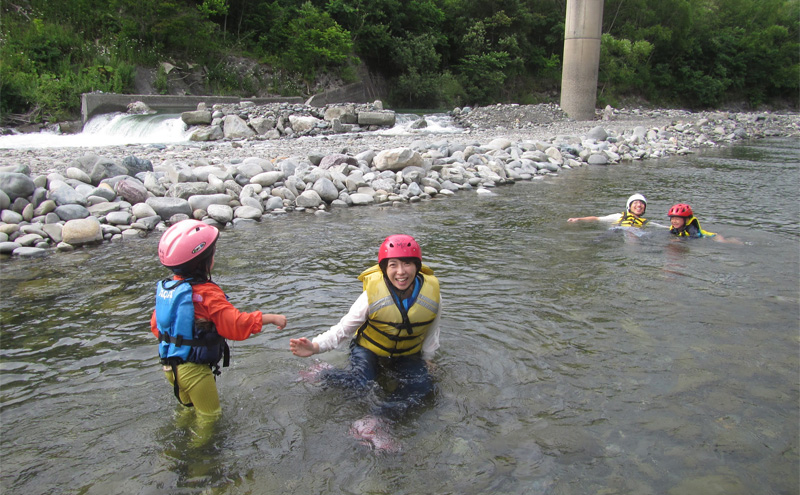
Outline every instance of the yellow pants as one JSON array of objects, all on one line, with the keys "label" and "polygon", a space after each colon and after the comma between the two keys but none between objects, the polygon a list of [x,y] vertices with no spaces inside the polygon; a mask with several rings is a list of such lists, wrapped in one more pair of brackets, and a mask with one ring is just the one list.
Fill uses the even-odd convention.
[{"label": "yellow pants", "polygon": [[[177,366],[178,381],[180,400],[184,403],[192,403],[199,414],[211,416],[217,416],[221,414],[221,410],[217,388],[212,370],[208,364],[184,363]],[[174,374],[171,367],[165,366],[164,371],[168,382],[174,386]]]}]

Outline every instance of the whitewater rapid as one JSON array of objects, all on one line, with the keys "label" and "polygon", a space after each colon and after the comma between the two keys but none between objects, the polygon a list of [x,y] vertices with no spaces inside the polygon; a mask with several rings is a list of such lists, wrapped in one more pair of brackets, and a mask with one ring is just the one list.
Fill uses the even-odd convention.
[{"label": "whitewater rapid", "polygon": [[[82,148],[86,147],[90,148],[125,145],[160,144],[174,144],[189,143],[192,131],[181,119],[179,114],[166,114],[132,115],[124,113],[112,113],[95,116],[85,124],[83,131],[77,134],[64,134],[47,130],[37,133],[29,133],[0,136],[0,149]],[[444,114],[431,114],[423,117],[427,125],[421,128],[413,128],[412,124],[421,116],[410,114],[397,114],[397,124],[391,128],[368,133],[383,136],[399,136],[461,133],[463,130],[455,125],[451,117]]]}]

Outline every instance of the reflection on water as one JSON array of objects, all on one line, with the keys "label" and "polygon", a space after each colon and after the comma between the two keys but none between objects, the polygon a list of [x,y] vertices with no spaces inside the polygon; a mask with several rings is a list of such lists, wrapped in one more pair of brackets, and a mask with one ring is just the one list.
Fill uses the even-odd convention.
[{"label": "reflection on water", "polygon": [[[31,260],[2,261],[0,373],[2,471],[0,486],[9,493],[487,493],[798,493],[798,250],[798,145],[784,140],[764,142],[695,156],[609,167],[584,167],[539,181],[500,188],[489,198],[470,193],[405,207],[336,210],[329,216],[294,214],[222,233],[214,277],[238,307],[286,313],[290,326],[232,344],[233,363],[218,380],[224,414],[218,424],[202,425],[176,402],[155,359],[156,346],[148,327],[155,281],[167,274],[156,262],[156,237]],[[351,423],[365,414],[365,402],[297,380],[299,372],[314,362],[293,357],[288,350],[288,338],[320,333],[344,314],[361,289],[355,277],[374,260],[377,246],[387,234],[407,232],[419,239],[426,260],[442,281],[444,310],[442,348],[436,360],[434,401],[394,426],[393,433],[404,449],[398,454],[374,455],[347,435]],[[595,224],[567,224],[566,217],[617,212],[635,190],[649,197],[647,217],[666,224],[664,214],[674,202],[690,202],[705,228],[744,241],[742,246],[703,240],[679,241],[657,228],[641,236]],[[348,361],[345,348],[319,357],[339,367]]]}]

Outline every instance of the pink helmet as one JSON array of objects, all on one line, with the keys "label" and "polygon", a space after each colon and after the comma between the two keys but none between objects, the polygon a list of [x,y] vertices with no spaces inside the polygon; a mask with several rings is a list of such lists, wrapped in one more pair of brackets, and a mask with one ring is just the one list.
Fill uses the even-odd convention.
[{"label": "pink helmet", "polygon": [[672,216],[685,217],[687,218],[693,216],[692,208],[687,204],[674,204],[670,209],[667,216],[672,217]]},{"label": "pink helmet", "polygon": [[383,259],[394,258],[404,258],[408,257],[413,258],[422,259],[420,246],[411,235],[389,235],[380,246],[378,258],[379,264]]},{"label": "pink helmet", "polygon": [[158,248],[159,261],[168,268],[176,268],[202,256],[210,252],[220,234],[216,227],[194,220],[183,220],[170,227],[161,237]]}]

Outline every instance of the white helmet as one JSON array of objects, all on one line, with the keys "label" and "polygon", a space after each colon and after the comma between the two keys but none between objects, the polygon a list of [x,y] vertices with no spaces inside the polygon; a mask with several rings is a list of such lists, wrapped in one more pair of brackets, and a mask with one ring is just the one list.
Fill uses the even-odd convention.
[{"label": "white helmet", "polygon": [[637,193],[629,197],[626,204],[626,210],[630,212],[630,207],[632,202],[637,201],[642,201],[645,205],[646,210],[647,202],[646,198],[642,195]]}]

